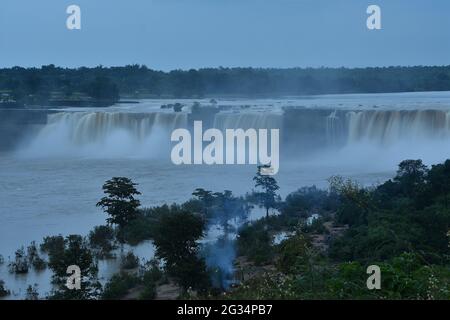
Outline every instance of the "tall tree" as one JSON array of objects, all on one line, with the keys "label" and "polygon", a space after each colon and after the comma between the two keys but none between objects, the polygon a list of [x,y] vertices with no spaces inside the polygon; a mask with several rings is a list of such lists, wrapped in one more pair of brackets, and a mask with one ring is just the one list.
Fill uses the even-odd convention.
[{"label": "tall tree", "polygon": [[114,177],[104,183],[103,190],[106,195],[97,204],[97,206],[102,208],[109,216],[106,221],[110,224],[115,224],[119,226],[119,229],[123,229],[128,223],[138,217],[138,208],[140,205],[140,201],[134,197],[141,194],[135,187],[138,185],[134,183],[128,178],[122,177]]},{"label": "tall tree", "polygon": [[199,199],[202,203],[204,208],[203,208],[205,216],[208,214],[208,210],[212,205],[214,201],[214,195],[212,191],[209,191],[202,188],[198,188],[191,194]]},{"label": "tall tree", "polygon": [[175,278],[180,285],[185,289],[191,288],[199,290],[204,290],[208,285],[209,279],[206,270],[206,265],[203,259],[199,257],[199,249],[198,240],[204,235],[205,222],[203,218],[199,215],[176,209],[162,216],[158,222],[153,239],[156,249],[156,256],[165,261],[165,266],[166,270],[171,277]]},{"label": "tall tree", "polygon": [[271,167],[267,165],[261,165],[263,166],[258,166],[258,170],[256,175],[253,179],[255,182],[255,187],[264,190],[259,195],[262,203],[266,210],[266,218],[270,217],[269,216],[269,208],[275,208],[276,204],[276,200],[278,196],[276,192],[279,188],[277,182],[273,176],[264,174],[263,170],[267,170]]}]

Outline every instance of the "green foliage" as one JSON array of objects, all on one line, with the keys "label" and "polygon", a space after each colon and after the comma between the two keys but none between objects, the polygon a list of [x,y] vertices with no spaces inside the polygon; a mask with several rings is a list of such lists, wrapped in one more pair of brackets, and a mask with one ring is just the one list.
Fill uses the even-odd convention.
[{"label": "green foliage", "polygon": [[[97,279],[98,268],[96,263],[86,241],[79,235],[70,235],[64,239],[64,246],[58,250],[49,252],[49,266],[53,272],[53,282],[57,287],[49,298],[52,299],[76,300],[95,299],[99,297],[101,286]],[[81,290],[69,290],[66,286],[67,276],[67,266],[75,265],[79,267],[82,275],[81,282]]]},{"label": "green foliage", "polygon": [[372,196],[370,192],[360,186],[357,182],[338,176],[334,176],[329,179],[330,188],[331,192],[340,196],[342,204],[337,211],[337,220],[339,223],[352,225],[367,222],[367,215],[373,205]]},{"label": "green foliage", "polygon": [[123,229],[129,222],[137,218],[138,214],[137,208],[140,206],[140,201],[134,197],[141,194],[135,188],[136,184],[129,179],[124,177],[115,177],[105,182],[103,186],[103,190],[106,195],[96,205],[100,207],[110,216],[107,220],[109,224],[115,224],[119,226],[119,229]]},{"label": "green foliage", "polygon": [[296,264],[299,258],[305,256],[309,248],[309,244],[306,238],[302,235],[295,235],[281,242],[278,249],[279,253],[277,264],[278,269],[286,274],[291,273],[296,270]]},{"label": "green foliage", "polygon": [[450,161],[442,165],[433,166],[431,170],[427,169],[420,160],[406,160],[401,163],[396,177],[372,190],[366,190],[359,188],[350,188],[348,184],[338,190],[343,203],[339,209],[337,215],[339,222],[349,224],[350,228],[343,238],[337,239],[332,245],[330,255],[335,259],[341,261],[349,260],[366,261],[375,259],[383,261],[397,256],[406,251],[419,253],[430,263],[443,263],[448,252],[448,240],[446,235],[450,221],[450,211],[447,205],[447,200],[450,195],[446,186],[450,183]]},{"label": "green foliage", "polygon": [[35,270],[40,271],[45,269],[47,265],[46,261],[40,257],[37,247],[35,242],[33,241],[27,248],[27,255],[29,263],[32,265]]},{"label": "green foliage", "polygon": [[146,208],[139,210],[136,218],[131,221],[123,228],[119,230],[120,238],[125,242],[131,245],[136,245],[144,241],[153,239],[154,234],[160,218],[162,216],[171,212],[171,210],[178,210],[180,206],[174,205],[170,207],[167,205],[162,205],[162,206],[150,208]]},{"label": "green foliage", "polygon": [[113,103],[119,100],[119,91],[117,85],[110,80],[109,78],[105,77],[97,77],[87,85],[84,90],[88,96],[92,97],[98,102],[111,102]]},{"label": "green foliage", "polygon": [[211,191],[206,190],[202,188],[198,188],[191,194],[195,197],[202,203],[202,208],[203,206],[202,214],[203,212],[206,217],[208,214],[208,210],[212,205],[214,201],[214,199],[213,192]]},{"label": "green foliage", "polygon": [[209,281],[204,260],[199,257],[198,248],[198,240],[204,235],[205,222],[201,216],[184,211],[174,207],[170,213],[161,216],[156,226],[153,241],[156,247],[156,256],[164,260],[167,273],[178,281],[179,284],[185,289],[192,288],[198,290],[205,290],[209,285]]},{"label": "green foliage", "polygon": [[270,165],[264,165],[262,166],[258,166],[257,174],[253,179],[255,183],[255,187],[263,190],[259,195],[260,201],[262,205],[266,208],[266,218],[270,217],[269,216],[269,208],[275,208],[277,204],[278,197],[276,192],[279,188],[277,182],[273,176],[264,173],[265,170],[270,170]]},{"label": "green foliage", "polygon": [[15,258],[14,261],[10,262],[9,266],[10,272],[18,274],[24,274],[28,273],[29,269],[29,264],[28,257],[23,247],[19,248],[21,249],[16,250],[15,254]]},{"label": "green foliage", "polygon": [[[348,224],[349,228],[343,236],[332,236],[329,251],[319,254],[308,243],[307,239],[297,234],[277,245],[276,257],[278,272],[271,272],[260,275],[244,283],[230,293],[229,298],[234,299],[425,299],[450,299],[450,270],[449,261],[450,213],[448,204],[450,197],[450,160],[429,169],[419,160],[406,160],[400,164],[396,177],[375,188],[367,189],[352,181],[337,177],[330,178],[330,194],[338,195],[332,203],[336,210],[335,222]],[[308,192],[290,194],[283,207],[281,216],[275,218],[277,228],[288,229],[288,220],[282,216],[307,217],[302,213],[312,209],[324,211],[323,197],[318,197],[308,203]],[[240,250],[249,255],[256,250],[250,246],[258,238],[258,233],[269,232],[273,226],[268,224],[266,230],[258,222],[241,230],[238,242]],[[366,283],[368,276],[366,270],[369,265],[378,265],[381,270],[381,290],[368,290]],[[319,226],[298,229],[304,232],[320,231]]]},{"label": "green foliage", "polygon": [[238,255],[245,256],[257,265],[262,265],[267,264],[271,262],[274,255],[274,249],[272,245],[272,238],[267,229],[262,221],[252,224],[244,226],[239,230],[239,234],[237,240],[237,245]]},{"label": "green foliage", "polygon": [[125,272],[121,272],[121,273],[113,275],[109,281],[105,284],[101,298],[104,300],[118,300],[124,297],[128,292],[132,288],[136,287],[140,282],[139,276]]},{"label": "green foliage", "polygon": [[115,233],[114,229],[110,226],[105,226],[97,226],[90,232],[88,237],[90,246],[94,249],[98,251],[96,254],[99,257],[109,257],[112,250],[116,249],[116,245],[114,244],[115,238]]},{"label": "green foliage", "polygon": [[144,288],[139,297],[141,299],[146,300],[150,300],[155,298],[156,294],[156,285],[162,280],[163,276],[163,272],[159,267],[159,263],[157,260],[153,260],[148,264],[147,269],[142,277],[142,283]]},{"label": "green foliage", "polygon": [[6,283],[2,280],[0,280],[0,298],[10,295],[10,291],[6,289],[5,284]]},{"label": "green foliage", "polygon": [[324,260],[319,259],[315,254],[307,251],[298,253],[296,262],[290,261],[288,266],[297,266],[293,268],[289,268],[286,273],[267,273],[246,282],[230,293],[228,298],[235,299],[358,299],[450,299],[450,269],[446,267],[424,265],[419,255],[406,253],[382,263],[377,263],[381,270],[381,290],[369,290],[366,285],[367,277],[366,266],[358,262],[345,262],[337,265],[333,265]]},{"label": "green foliage", "polygon": [[127,270],[134,269],[138,267],[139,265],[139,258],[132,252],[130,251],[125,254],[125,255],[121,257],[121,268]]},{"label": "green foliage", "polygon": [[55,256],[62,253],[64,251],[65,241],[63,236],[61,235],[57,235],[59,236],[48,236],[43,239],[43,241],[40,246],[41,251],[47,253],[50,257],[51,255]]},{"label": "green foliage", "polygon": [[293,289],[293,277],[289,275],[285,275],[281,273],[269,273],[269,272],[254,278],[248,281],[224,296],[224,298],[231,300],[290,300],[297,299],[296,293]]},{"label": "green foliage", "polygon": [[304,187],[288,195],[281,209],[282,214],[305,219],[305,218],[309,217],[311,211],[315,210],[328,211],[333,211],[337,209],[339,202],[336,194],[327,192],[327,191],[318,189],[315,185],[311,187]]},{"label": "green foliage", "polygon": [[146,299],[150,300],[155,298],[156,294],[156,287],[163,277],[163,273],[159,267],[159,262],[156,260],[151,260],[145,267],[143,274],[137,273],[132,273],[123,271],[112,276],[110,280],[105,284],[101,298],[104,300],[117,300],[122,299],[129,293],[131,289],[140,290],[139,299]]},{"label": "green foliage", "polygon": [[26,293],[25,300],[38,300],[39,298],[38,285],[36,284],[32,285],[34,286],[30,285],[28,286],[26,290]]},{"label": "green foliage", "polygon": [[177,70],[169,72],[156,71],[141,65],[134,65],[107,68],[103,67],[70,69],[50,65],[39,68],[25,68],[17,67],[0,69],[0,90],[9,90],[15,98],[22,99],[31,95],[39,97],[49,92],[60,92],[68,96],[74,93],[81,92],[100,99],[117,97],[117,89],[123,95],[135,95],[140,92],[142,96],[158,97],[167,96],[185,98],[201,97],[205,95],[235,95],[262,96],[356,93],[439,91],[450,91],[450,66],[432,67],[394,67],[372,68],[316,68],[267,69],[255,68],[209,68],[197,70]]},{"label": "green foliage", "polygon": [[450,299],[450,268],[440,266],[424,264],[423,258],[419,255],[411,253],[405,253],[397,257],[393,258],[391,261],[380,264],[382,276],[382,289],[376,295],[385,299],[421,299],[428,300],[443,299],[447,300]]}]

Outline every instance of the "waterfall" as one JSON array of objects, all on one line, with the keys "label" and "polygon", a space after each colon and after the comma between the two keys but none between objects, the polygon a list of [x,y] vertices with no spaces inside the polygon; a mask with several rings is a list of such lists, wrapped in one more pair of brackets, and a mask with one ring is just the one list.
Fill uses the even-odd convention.
[{"label": "waterfall", "polygon": [[31,145],[24,152],[33,155],[74,155],[107,157],[138,156],[152,156],[163,153],[164,148],[170,148],[170,136],[173,129],[187,127],[187,115],[182,113],[166,113],[162,112],[144,113],[110,112],[63,112],[49,115],[47,123],[35,138],[31,141]]},{"label": "waterfall", "polygon": [[327,144],[333,146],[337,146],[341,144],[341,141],[344,135],[345,129],[343,121],[341,121],[341,116],[339,115],[337,110],[334,110],[330,115],[326,117],[326,136]]},{"label": "waterfall", "polygon": [[178,113],[150,113],[146,114],[128,113],[94,112],[89,113],[79,112],[72,113],[68,112],[49,115],[47,126],[43,130],[43,134],[53,131],[54,127],[62,127],[66,130],[72,142],[78,144],[82,144],[100,142],[118,130],[122,130],[128,133],[129,135],[138,140],[143,140],[149,137],[153,130],[160,128],[171,131],[179,127],[186,127],[186,115]]},{"label": "waterfall", "polygon": [[368,111],[348,112],[346,116],[348,124],[348,134],[347,143],[365,142],[383,145],[388,145],[406,141],[419,141],[439,139],[448,139],[450,136],[449,112],[437,110],[388,111]]},{"label": "waterfall", "polygon": [[[279,151],[284,154],[309,154],[322,150],[337,150],[350,146],[363,144],[371,147],[384,148],[406,143],[415,147],[441,141],[450,142],[450,111],[444,110],[370,110],[290,109],[283,113],[263,112],[224,112],[215,114],[208,125],[221,130],[230,129],[280,129],[282,147]],[[164,154],[167,158],[169,153],[163,148],[171,148],[170,135],[175,128],[189,128],[189,115],[185,113],[165,112],[160,111],[147,113],[113,112],[62,112],[48,115],[47,123],[31,143],[28,150],[31,154],[43,154],[117,156],[149,155]]]}]

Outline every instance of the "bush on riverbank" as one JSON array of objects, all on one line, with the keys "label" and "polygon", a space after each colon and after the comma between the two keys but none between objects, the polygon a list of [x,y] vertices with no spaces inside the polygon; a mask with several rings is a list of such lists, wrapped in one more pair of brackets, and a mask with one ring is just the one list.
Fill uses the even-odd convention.
[{"label": "bush on riverbank", "polygon": [[95,253],[98,258],[112,258],[111,250],[112,251],[118,247],[115,244],[116,236],[115,232],[113,228],[109,226],[101,225],[103,226],[97,226],[90,232],[88,236],[89,242],[90,247],[95,250]]},{"label": "bush on riverbank", "polygon": [[[331,188],[338,196],[336,214],[330,216],[330,223],[326,229],[335,224],[348,224],[338,232],[331,228],[332,232],[328,235],[322,228],[299,228],[300,233],[293,236],[284,241],[278,246],[276,270],[259,274],[244,283],[227,295],[230,299],[450,299],[450,267],[449,252],[450,204],[450,161],[428,168],[419,160],[406,160],[401,163],[395,178],[384,183],[377,187],[365,188],[352,181],[337,177],[331,179]],[[368,290],[366,282],[368,277],[367,270],[368,265],[380,266],[382,283],[380,290]],[[265,230],[262,224],[257,223],[241,231],[239,241],[258,239],[256,235],[249,236],[249,234],[270,230],[270,223]],[[313,232],[322,237],[325,242],[319,246],[317,243],[300,240],[299,235],[306,238]],[[267,248],[267,240],[264,244],[259,244],[259,248]],[[291,204],[291,208],[303,208],[300,206]],[[252,246],[242,243],[244,248]],[[252,255],[249,249],[245,254]],[[295,209],[292,213],[303,211]],[[278,222],[287,221],[280,218]]]},{"label": "bush on riverbank", "polygon": [[10,291],[6,289],[5,284],[6,283],[2,280],[0,280],[0,298],[5,297],[9,295],[10,295]]}]

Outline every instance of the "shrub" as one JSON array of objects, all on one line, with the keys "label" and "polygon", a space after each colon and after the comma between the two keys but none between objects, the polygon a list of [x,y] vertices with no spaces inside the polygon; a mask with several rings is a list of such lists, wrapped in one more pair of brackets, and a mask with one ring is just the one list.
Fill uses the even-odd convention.
[{"label": "shrub", "polygon": [[308,248],[308,243],[304,236],[300,235],[295,235],[283,241],[279,246],[279,252],[278,267],[281,271],[285,273],[289,273],[295,271],[296,263],[300,258],[304,257],[307,252]]},{"label": "shrub", "polygon": [[49,256],[53,255],[57,255],[63,252],[64,250],[65,242],[64,244],[64,239],[62,235],[57,235],[59,236],[48,236],[43,239],[43,243],[40,246],[41,251],[46,252]]},{"label": "shrub", "polygon": [[113,275],[112,277],[105,285],[102,296],[102,299],[109,300],[113,300],[122,298],[129,292],[127,291],[139,284],[140,280],[137,276],[125,272],[121,272],[121,273]]},{"label": "shrub", "polygon": [[34,284],[34,286],[29,285],[28,287],[27,287],[25,300],[37,300],[39,299],[38,286],[37,284]]},{"label": "shrub", "polygon": [[139,259],[133,252],[129,251],[125,256],[122,256],[121,261],[121,268],[127,270],[134,269],[138,267],[139,265]]},{"label": "shrub", "polygon": [[9,266],[10,272],[19,274],[28,273],[29,269],[28,257],[27,256],[23,247],[22,247],[15,252],[15,260],[9,264]]},{"label": "shrub", "polygon": [[0,280],[0,297],[4,297],[10,295],[10,291],[5,288],[5,282],[2,280]]},{"label": "shrub", "polygon": [[143,215],[139,215],[137,218],[131,221],[119,231],[119,236],[122,241],[131,245],[137,245],[142,242],[146,240],[150,240],[152,237],[152,220],[147,217]]},{"label": "shrub", "polygon": [[45,269],[47,265],[46,261],[39,256],[39,253],[35,242],[33,241],[27,248],[27,256],[29,264],[33,266],[34,269],[39,271]]},{"label": "shrub", "polygon": [[102,225],[104,226],[97,226],[90,232],[88,237],[90,246],[94,249],[98,250],[98,256],[103,257],[110,256],[110,252],[116,248],[114,243],[115,237],[115,233],[113,227]]},{"label": "shrub", "polygon": [[144,273],[142,277],[142,283],[145,289],[141,293],[139,297],[140,299],[149,300],[154,299],[156,295],[156,289],[157,283],[161,281],[164,275],[162,270],[160,269],[158,260],[155,259],[146,264],[147,268]]},{"label": "shrub", "polygon": [[261,265],[266,264],[271,261],[274,253],[274,249],[272,245],[272,238],[262,223],[255,223],[257,224],[249,225],[245,226],[240,230],[237,242],[238,254],[242,256],[246,256],[257,265]]}]

